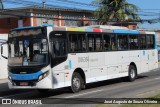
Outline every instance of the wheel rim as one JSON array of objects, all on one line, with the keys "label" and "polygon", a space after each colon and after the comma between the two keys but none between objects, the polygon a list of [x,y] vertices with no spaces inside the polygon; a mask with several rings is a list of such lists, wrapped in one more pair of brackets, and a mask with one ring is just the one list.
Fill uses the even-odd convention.
[{"label": "wheel rim", "polygon": [[131,78],[135,78],[135,74],[136,76],[135,71],[134,69],[133,69],[132,68],[130,74]]},{"label": "wheel rim", "polygon": [[75,89],[79,89],[80,87],[80,79],[75,77],[73,80],[73,85]]}]

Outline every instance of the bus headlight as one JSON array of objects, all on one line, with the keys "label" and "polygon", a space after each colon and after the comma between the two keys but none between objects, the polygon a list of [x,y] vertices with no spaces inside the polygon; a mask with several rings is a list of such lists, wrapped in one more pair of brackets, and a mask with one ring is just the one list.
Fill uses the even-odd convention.
[{"label": "bus headlight", "polygon": [[8,79],[11,80],[12,80],[11,76],[8,76]]},{"label": "bus headlight", "polygon": [[42,80],[44,78],[48,75],[49,71],[46,72],[39,76],[38,81]]},{"label": "bus headlight", "polygon": [[43,79],[43,75],[40,75],[38,79],[38,81],[42,80]]},{"label": "bus headlight", "polygon": [[48,71],[44,73],[43,76],[44,78],[48,75]]}]

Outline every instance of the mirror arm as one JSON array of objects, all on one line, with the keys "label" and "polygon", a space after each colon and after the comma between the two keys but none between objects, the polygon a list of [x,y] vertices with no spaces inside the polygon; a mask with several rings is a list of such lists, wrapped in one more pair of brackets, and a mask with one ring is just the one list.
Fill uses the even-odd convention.
[{"label": "mirror arm", "polygon": [[8,59],[8,58],[2,55],[1,55],[3,58]]}]

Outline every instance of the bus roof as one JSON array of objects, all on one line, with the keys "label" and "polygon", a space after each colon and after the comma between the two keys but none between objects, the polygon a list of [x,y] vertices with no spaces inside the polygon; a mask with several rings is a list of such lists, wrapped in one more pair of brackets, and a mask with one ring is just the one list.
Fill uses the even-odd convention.
[{"label": "bus roof", "polygon": [[56,31],[68,31],[83,32],[101,32],[114,33],[118,33],[129,34],[127,33],[132,34],[155,34],[155,32],[142,31],[136,30],[131,30],[126,27],[116,26],[99,25],[95,25],[91,26],[77,27],[69,27],[65,26],[57,27],[53,27],[53,30]]}]

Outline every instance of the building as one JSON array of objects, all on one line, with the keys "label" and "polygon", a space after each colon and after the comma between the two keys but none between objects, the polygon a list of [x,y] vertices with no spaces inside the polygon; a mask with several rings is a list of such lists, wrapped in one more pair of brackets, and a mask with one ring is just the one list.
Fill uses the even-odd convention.
[{"label": "building", "polygon": [[160,30],[155,30],[157,43],[158,47],[159,51],[160,49]]},{"label": "building", "polygon": [[93,11],[85,10],[68,9],[56,8],[45,8],[33,6],[28,7],[18,8],[13,9],[9,9],[0,11],[0,34],[4,33],[8,33],[11,29],[24,26],[40,26],[44,24],[51,24],[55,26],[73,26],[90,25],[94,25],[98,23],[94,20],[96,20],[93,16]]}]

